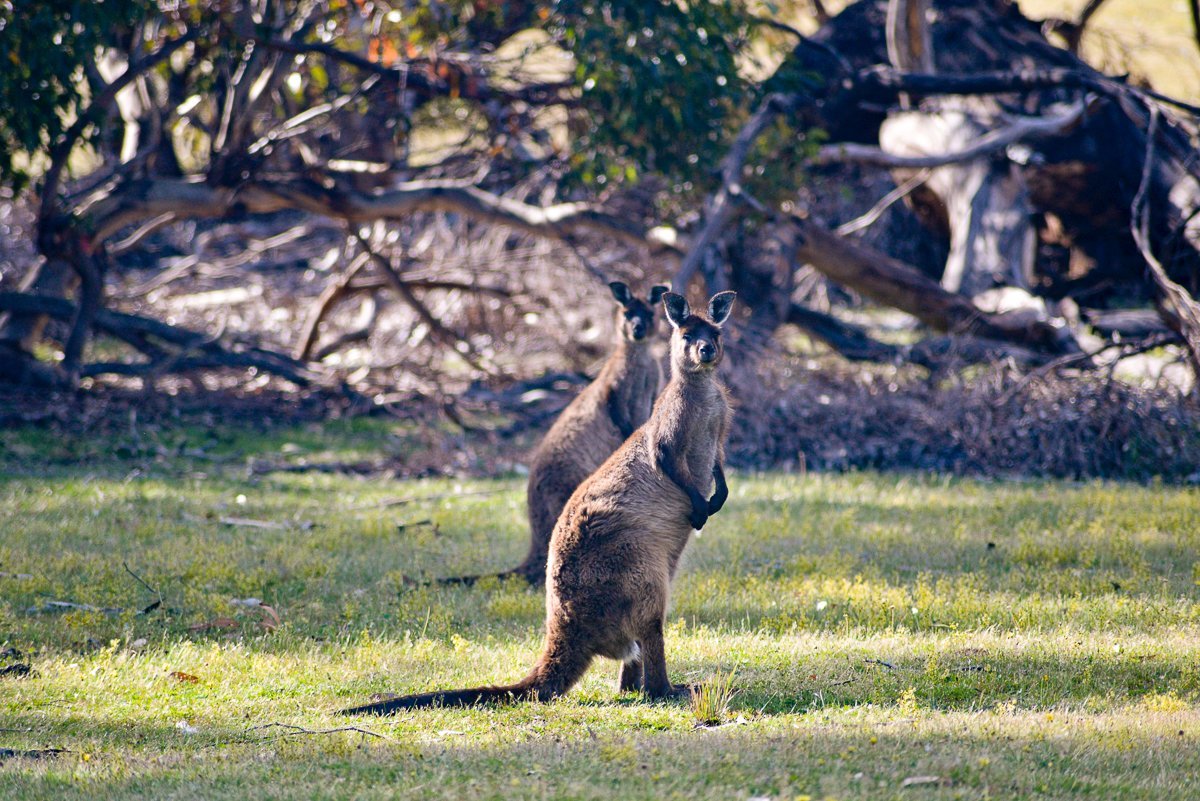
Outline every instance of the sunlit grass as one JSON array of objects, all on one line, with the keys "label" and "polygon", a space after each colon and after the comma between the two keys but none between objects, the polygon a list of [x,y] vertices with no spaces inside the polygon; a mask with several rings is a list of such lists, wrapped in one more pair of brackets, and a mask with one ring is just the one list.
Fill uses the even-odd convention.
[{"label": "sunlit grass", "polygon": [[[102,442],[49,436],[36,430],[0,433],[0,645],[20,651],[39,677],[0,680],[0,749],[68,748],[57,758],[0,763],[0,797],[363,797],[790,798],[1177,797],[1200,779],[1200,492],[1189,489],[1104,483],[988,482],[892,475],[735,475],[730,501],[684,556],[666,636],[673,681],[712,686],[721,676],[736,676],[719,699],[721,728],[699,728],[688,702],[652,703],[615,691],[617,664],[599,662],[575,691],[551,705],[468,710],[436,709],[385,719],[348,720],[335,711],[374,694],[515,680],[529,667],[539,645],[543,598],[519,582],[488,581],[473,589],[423,586],[422,577],[511,566],[525,551],[521,479],[400,481],[321,474],[254,474],[246,459],[370,459],[419,447],[418,432],[375,420],[249,433],[241,430],[127,430]],[[53,599],[97,608],[39,613]],[[162,594],[162,606],[140,615],[158,597],[126,572],[123,563]],[[302,733],[272,723],[319,731],[354,726],[370,732]],[[276,610],[283,625],[245,601],[254,598]]]}]

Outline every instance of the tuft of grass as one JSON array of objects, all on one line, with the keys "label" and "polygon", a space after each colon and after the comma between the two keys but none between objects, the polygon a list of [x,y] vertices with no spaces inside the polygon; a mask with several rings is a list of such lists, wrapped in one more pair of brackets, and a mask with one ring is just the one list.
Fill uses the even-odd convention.
[{"label": "tuft of grass", "polygon": [[736,669],[725,672],[719,672],[700,685],[692,687],[690,695],[690,709],[698,726],[713,726],[721,724],[729,718],[732,701],[737,692],[734,684]]}]

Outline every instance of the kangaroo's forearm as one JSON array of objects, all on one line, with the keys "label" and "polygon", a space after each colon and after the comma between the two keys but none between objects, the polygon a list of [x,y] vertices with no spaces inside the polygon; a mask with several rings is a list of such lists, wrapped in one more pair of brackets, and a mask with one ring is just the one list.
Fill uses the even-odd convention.
[{"label": "kangaroo's forearm", "polygon": [[667,478],[679,486],[688,496],[692,507],[692,511],[690,516],[693,527],[697,529],[702,528],[709,514],[709,504],[700,490],[687,480],[668,452],[660,444],[657,455],[660,467]]},{"label": "kangaroo's forearm", "polygon": [[728,497],[728,486],[721,461],[715,461],[713,471],[713,476],[715,484],[715,491],[713,497],[707,502],[707,512],[710,516],[717,513],[723,506]]}]

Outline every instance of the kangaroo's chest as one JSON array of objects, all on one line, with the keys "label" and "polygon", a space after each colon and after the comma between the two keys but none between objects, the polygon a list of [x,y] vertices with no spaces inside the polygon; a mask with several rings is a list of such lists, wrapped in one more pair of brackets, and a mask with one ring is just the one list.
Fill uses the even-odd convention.
[{"label": "kangaroo's chest", "polygon": [[691,431],[687,432],[684,438],[684,460],[690,473],[701,487],[708,488],[717,456],[722,420],[725,411],[714,403],[712,408],[703,415],[697,415],[691,421]]}]

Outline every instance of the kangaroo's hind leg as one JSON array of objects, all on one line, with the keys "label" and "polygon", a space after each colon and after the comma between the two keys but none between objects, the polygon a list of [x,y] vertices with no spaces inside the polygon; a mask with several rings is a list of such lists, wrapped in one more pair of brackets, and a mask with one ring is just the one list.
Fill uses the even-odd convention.
[{"label": "kangaroo's hind leg", "polygon": [[641,691],[644,687],[644,667],[641,657],[640,644],[634,643],[634,653],[626,661],[622,661],[619,674],[618,687],[618,692],[632,692]]},{"label": "kangaroo's hind leg", "polygon": [[644,636],[640,640],[644,673],[644,692],[651,699],[686,698],[690,693],[690,688],[686,685],[674,685],[670,683],[665,660],[665,645],[663,635],[663,620],[659,618],[647,625]]}]

